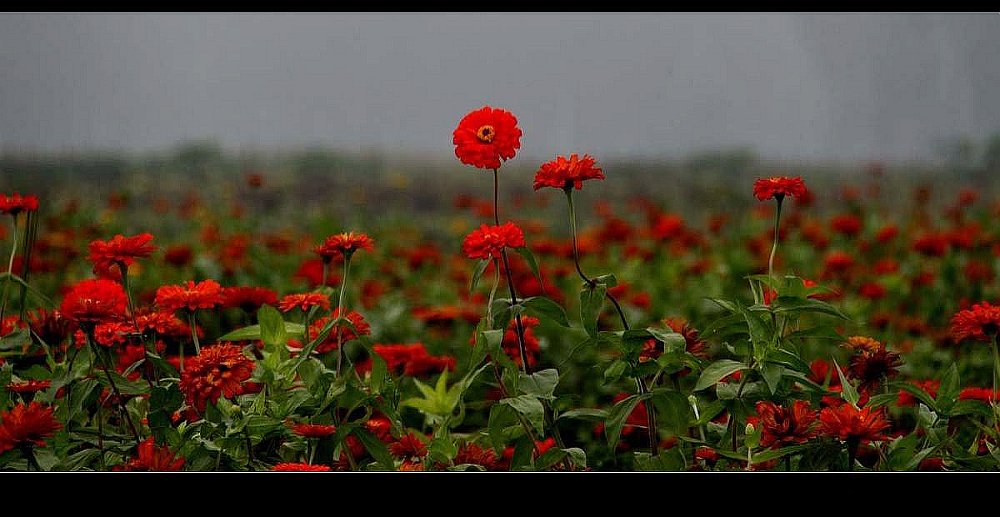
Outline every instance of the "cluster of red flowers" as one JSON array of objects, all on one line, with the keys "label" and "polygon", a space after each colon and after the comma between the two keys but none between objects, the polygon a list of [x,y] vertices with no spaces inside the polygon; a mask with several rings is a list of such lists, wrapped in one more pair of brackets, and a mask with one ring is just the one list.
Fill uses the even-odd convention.
[{"label": "cluster of red flowers", "polygon": [[30,212],[37,211],[39,207],[39,201],[36,195],[21,196],[18,192],[11,195],[0,195],[0,212],[14,216],[22,212]]},{"label": "cluster of red flowers", "polygon": [[[446,369],[454,371],[456,363],[455,357],[445,356],[431,356],[423,343],[414,343],[412,344],[375,344],[372,348],[386,363],[388,370],[393,373],[409,376],[422,376],[434,373],[439,373]],[[366,370],[370,368],[370,364],[359,365],[359,369]]]}]

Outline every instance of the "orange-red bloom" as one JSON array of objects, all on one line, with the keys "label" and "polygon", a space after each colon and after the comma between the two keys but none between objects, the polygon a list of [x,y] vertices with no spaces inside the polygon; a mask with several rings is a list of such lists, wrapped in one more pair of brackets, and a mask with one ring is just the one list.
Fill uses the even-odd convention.
[{"label": "orange-red bloom", "polygon": [[325,310],[330,310],[330,301],[328,297],[319,293],[304,293],[300,294],[290,294],[283,297],[277,307],[283,312],[288,312],[296,308],[307,311],[313,307],[319,307]]},{"label": "orange-red bloom", "polygon": [[989,341],[1000,332],[1000,306],[995,306],[988,302],[982,302],[973,305],[971,309],[963,310],[954,315],[951,321],[951,333],[956,341],[971,339],[982,341]]},{"label": "orange-red bloom", "polygon": [[332,469],[327,465],[312,465],[305,463],[278,463],[272,469],[272,471],[281,472],[322,472],[329,471]]},{"label": "orange-red bloom", "polygon": [[306,423],[294,424],[291,430],[296,434],[308,438],[321,438],[333,435],[336,431],[336,427],[332,425],[310,424]]},{"label": "orange-red bloom", "polygon": [[490,226],[483,224],[465,237],[462,246],[463,253],[470,259],[497,259],[501,257],[501,253],[504,247],[524,247],[525,243],[523,231],[511,221],[499,226]]},{"label": "orange-red bloom", "polygon": [[605,177],[601,169],[595,166],[595,158],[585,154],[581,159],[574,152],[568,159],[563,156],[558,156],[555,160],[544,163],[536,173],[534,180],[534,190],[538,190],[544,187],[550,187],[568,190],[574,188],[581,190],[583,181],[593,179],[604,179]]},{"label": "orange-red bloom", "polygon": [[802,177],[792,177],[776,176],[778,177],[762,178],[758,179],[754,182],[753,189],[753,193],[757,199],[763,201],[773,198],[778,199],[782,199],[786,196],[793,197],[801,197],[805,195],[807,190]]},{"label": "orange-red bloom", "polygon": [[243,353],[239,346],[226,343],[202,348],[200,354],[188,360],[181,375],[180,388],[185,393],[188,404],[203,412],[207,401],[215,402],[221,397],[231,398],[242,393],[242,383],[251,377],[254,366],[253,361]]},{"label": "orange-red bloom", "polygon": [[[340,338],[340,343],[345,343],[358,338],[359,335],[371,335],[370,326],[361,314],[355,311],[347,312],[346,318],[353,328],[342,322],[335,325],[325,339],[315,349],[315,353],[321,354],[336,350],[338,346],[338,330]],[[331,315],[319,318],[309,326],[309,340],[316,339],[327,324],[333,319],[339,319],[340,309],[335,309]]]},{"label": "orange-red bloom", "polygon": [[68,319],[82,324],[93,325],[103,321],[116,319],[124,316],[126,311],[127,297],[121,285],[113,281],[105,279],[91,279],[81,281],[71,288],[64,298],[60,307],[61,314]]},{"label": "orange-red bloom", "polygon": [[223,299],[222,306],[228,308],[239,308],[248,313],[255,313],[263,304],[273,305],[277,303],[277,294],[272,290],[267,288],[250,286],[236,286],[232,287],[223,287],[222,294]]},{"label": "orange-red bloom", "polygon": [[25,393],[32,393],[46,389],[51,385],[51,380],[38,380],[32,379],[25,381],[8,383],[7,388],[10,392]]},{"label": "orange-red bloom", "polygon": [[176,457],[171,452],[167,446],[157,447],[152,436],[140,443],[137,449],[137,457],[130,460],[122,465],[115,466],[112,470],[121,471],[132,471],[169,472],[182,470],[185,460],[183,457]]},{"label": "orange-red bloom", "polygon": [[28,405],[20,404],[13,407],[10,411],[0,412],[0,453],[20,447],[35,446],[45,446],[45,438],[49,437],[63,426],[54,418],[52,408],[43,406],[37,402],[32,402]]},{"label": "orange-red bloom", "polygon": [[883,432],[889,429],[890,423],[886,420],[884,408],[873,409],[868,407],[859,409],[850,404],[844,404],[837,407],[826,407],[820,413],[820,433],[844,441],[855,440],[862,445],[872,441],[888,440],[890,438]]},{"label": "orange-red bloom", "polygon": [[455,154],[462,163],[485,169],[498,169],[503,161],[513,158],[520,147],[520,139],[522,132],[517,125],[517,118],[510,112],[502,109],[485,106],[464,116],[453,133],[453,143],[456,147]]},{"label": "orange-red bloom", "polygon": [[313,250],[319,255],[323,261],[328,263],[338,256],[350,257],[356,251],[362,249],[370,252],[374,250],[374,240],[370,238],[367,234],[361,233],[349,232],[334,235],[327,237],[325,241]]},{"label": "orange-red bloom", "polygon": [[94,265],[93,269],[96,275],[108,270],[114,265],[126,267],[132,264],[136,258],[147,258],[158,248],[149,244],[154,236],[148,233],[144,233],[130,237],[118,234],[108,241],[93,240],[89,246],[90,254],[89,258]]},{"label": "orange-red bloom", "polygon": [[184,309],[194,312],[198,309],[210,309],[223,302],[222,287],[216,281],[209,279],[196,284],[193,280],[181,285],[166,285],[158,288],[155,297],[156,303],[161,310],[172,311]]},{"label": "orange-red bloom", "polygon": [[811,410],[808,402],[803,400],[796,400],[790,409],[768,401],[760,401],[755,405],[759,423],[762,427],[761,446],[776,448],[786,444],[805,443],[817,434],[813,428],[819,412]]},{"label": "orange-red bloom", "polygon": [[0,213],[5,213],[15,216],[21,212],[37,211],[39,207],[39,203],[38,199],[35,195],[21,196],[18,192],[11,195],[0,195]]},{"label": "orange-red bloom", "polygon": [[403,436],[397,441],[389,445],[389,449],[391,454],[396,457],[405,460],[417,460],[427,455],[428,451],[425,444],[415,435],[411,433]]}]

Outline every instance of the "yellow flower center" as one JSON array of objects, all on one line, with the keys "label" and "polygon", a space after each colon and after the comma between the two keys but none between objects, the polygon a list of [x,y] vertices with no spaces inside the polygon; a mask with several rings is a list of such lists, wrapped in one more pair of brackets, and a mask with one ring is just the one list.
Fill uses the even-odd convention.
[{"label": "yellow flower center", "polygon": [[495,129],[492,125],[482,125],[477,131],[476,136],[481,142],[488,143],[492,142],[496,134]]}]

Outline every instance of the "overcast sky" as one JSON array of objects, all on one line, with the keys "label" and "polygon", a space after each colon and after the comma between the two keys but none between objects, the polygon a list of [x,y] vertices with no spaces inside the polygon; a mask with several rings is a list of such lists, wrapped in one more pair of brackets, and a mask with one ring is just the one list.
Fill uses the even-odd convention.
[{"label": "overcast sky", "polygon": [[932,156],[934,141],[961,135],[980,138],[1000,130],[1000,15],[568,14],[216,14],[52,15],[4,14],[0,16],[0,147],[160,149],[185,139],[212,138],[233,147],[321,144],[351,149],[407,150],[449,157],[451,131],[465,112],[486,104],[510,108],[521,121],[524,154],[542,156],[587,151],[598,156],[672,155],[746,144],[768,157],[865,159],[924,158]]}]

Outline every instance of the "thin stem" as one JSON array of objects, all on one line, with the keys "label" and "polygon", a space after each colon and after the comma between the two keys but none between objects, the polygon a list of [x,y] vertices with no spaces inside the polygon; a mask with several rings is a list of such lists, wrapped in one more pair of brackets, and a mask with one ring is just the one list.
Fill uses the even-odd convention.
[{"label": "thin stem", "polygon": [[990,398],[994,411],[995,424],[1000,412],[1000,407],[998,407],[996,396],[997,391],[998,379],[1000,376],[1000,350],[998,350],[998,336],[1000,333],[995,333],[993,336],[993,344],[992,348],[993,354],[993,379],[992,392]]},{"label": "thin stem", "polygon": [[782,207],[783,195],[779,195],[776,197],[777,205],[773,237],[773,243],[768,262],[768,276],[773,277],[773,264],[777,249],[780,236],[779,227],[781,211]]},{"label": "thin stem", "polygon": [[[341,287],[338,299],[337,310],[337,319],[346,318],[344,311],[344,301],[346,288],[350,270],[351,255],[345,255],[344,270],[344,275],[341,283]],[[338,378],[341,374],[342,370],[342,365],[344,358],[344,352],[342,340],[342,329],[341,325],[337,324],[337,359],[336,374]],[[349,450],[347,454],[350,458]]]},{"label": "thin stem", "polygon": [[39,472],[43,471],[43,470],[38,463],[36,458],[30,445],[28,446],[22,446],[21,451],[22,455],[26,458],[29,466],[29,471],[32,470]]},{"label": "thin stem", "polygon": [[117,385],[110,374],[109,367],[109,363],[104,355],[102,355],[91,337],[92,331],[88,335],[88,341],[91,347],[92,351],[98,358],[101,362],[102,368],[116,398],[118,403],[119,409],[128,425],[137,443],[141,442],[140,435],[129,414]]},{"label": "thin stem", "polygon": [[7,277],[5,278],[2,296],[2,301],[0,301],[0,322],[3,319],[5,312],[8,299],[8,291],[10,282],[13,275],[13,264],[15,257],[17,247],[17,216],[12,214],[12,239],[11,252],[7,270]]},{"label": "thin stem", "polygon": [[[522,364],[522,369],[525,374],[529,374],[528,359],[524,335],[525,331],[521,317],[519,313],[515,313],[515,325],[518,342],[519,352]],[[506,248],[501,248],[501,255],[506,276],[512,307],[518,303],[512,276],[506,251]],[[496,226],[500,226],[499,211],[499,190],[498,169],[493,169],[494,183],[494,217]]]},{"label": "thin stem", "polygon": [[492,307],[496,292],[498,288],[500,280],[500,270],[499,261],[494,259],[493,264],[495,271],[494,282],[490,292],[487,308],[487,320],[488,324],[492,329],[493,322],[492,311]]},{"label": "thin stem", "polygon": [[134,329],[143,345],[144,361],[143,368],[146,374],[145,376],[151,390],[153,386],[152,378],[155,370],[152,365],[150,358],[148,345],[137,322],[134,300],[133,296],[131,292],[127,266],[121,262],[116,263],[122,277],[123,288],[126,293],[129,314],[133,323]]},{"label": "thin stem", "polygon": [[195,348],[196,355],[200,355],[200,343],[199,339],[197,335],[197,330],[195,318],[195,311],[189,310],[188,313],[188,320]]}]

